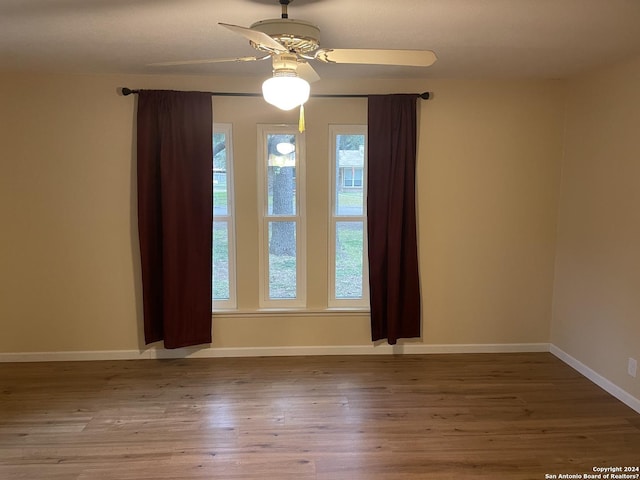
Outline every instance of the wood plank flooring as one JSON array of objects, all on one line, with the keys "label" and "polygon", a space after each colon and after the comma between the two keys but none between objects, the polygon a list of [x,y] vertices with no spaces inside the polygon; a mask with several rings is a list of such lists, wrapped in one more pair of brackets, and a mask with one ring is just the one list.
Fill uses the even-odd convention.
[{"label": "wood plank flooring", "polygon": [[525,354],[502,354],[247,358],[0,364],[0,479],[146,480],[151,479],[371,480],[456,479],[547,479],[548,475],[592,473],[597,466],[640,466],[640,416],[548,353]]}]

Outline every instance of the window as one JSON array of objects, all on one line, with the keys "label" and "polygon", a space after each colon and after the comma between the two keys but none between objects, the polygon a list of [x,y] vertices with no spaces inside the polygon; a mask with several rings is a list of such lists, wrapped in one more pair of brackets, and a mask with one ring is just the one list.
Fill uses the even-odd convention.
[{"label": "window", "polygon": [[366,167],[367,163],[366,140],[366,125],[330,125],[331,178],[331,195],[330,212],[331,216],[329,245],[330,249],[329,274],[330,287],[328,303],[330,307],[369,307],[366,236]]},{"label": "window", "polygon": [[235,236],[233,198],[233,164],[231,124],[214,124],[213,145],[213,259],[213,310],[226,309],[236,308],[235,267]]},{"label": "window", "polygon": [[258,125],[258,208],[260,219],[259,235],[260,249],[260,307],[305,307],[305,222],[304,195],[304,136],[298,132],[297,126]]},{"label": "window", "polygon": [[[269,309],[297,311],[307,309],[309,302],[312,310],[328,308],[334,312],[340,309],[362,310],[369,308],[366,231],[367,125],[327,125],[323,142],[330,149],[318,148],[314,151],[312,171],[323,180],[319,183],[313,178],[305,180],[307,161],[306,136],[298,131],[297,125],[257,124],[257,146],[237,145],[236,175],[244,180],[234,184],[232,137],[231,124],[215,124],[214,129],[213,179],[214,185],[213,306],[215,311],[236,310],[241,313]],[[240,300],[236,291],[236,275],[243,275],[237,284],[245,286]],[[306,209],[309,191],[313,196],[314,208]],[[314,238],[308,238],[307,225],[313,226]],[[236,242],[236,222],[242,237]],[[313,258],[307,258],[307,249],[313,249]],[[239,211],[234,210],[236,197],[239,201]],[[256,196],[256,200],[247,203],[246,199]],[[307,182],[311,187],[307,193]]]},{"label": "window", "polygon": [[[342,179],[341,185],[345,188],[361,188],[363,185],[363,168],[355,167],[340,167],[338,172]],[[343,151],[342,154],[351,153],[359,154],[359,151]]]}]

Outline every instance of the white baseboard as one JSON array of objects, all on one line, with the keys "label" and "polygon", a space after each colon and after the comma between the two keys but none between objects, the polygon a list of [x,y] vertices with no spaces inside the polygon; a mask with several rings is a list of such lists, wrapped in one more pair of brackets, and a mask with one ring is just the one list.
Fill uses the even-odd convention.
[{"label": "white baseboard", "polygon": [[548,351],[573,368],[591,381],[628,406],[640,414],[640,400],[616,385],[587,366],[551,343]]},{"label": "white baseboard", "polygon": [[406,343],[408,344],[398,345],[396,347],[404,350],[392,353],[418,354],[457,353],[516,353],[539,352],[549,352],[549,343],[528,343],[506,344],[416,344]]},{"label": "white baseboard", "polygon": [[429,354],[448,353],[506,353],[529,352],[549,352],[549,343],[499,344],[443,344],[435,345],[416,343],[403,343],[395,345],[382,344],[331,346],[262,347],[216,348],[182,348],[169,350],[153,347],[143,350],[79,351],[45,352],[0,353],[0,362],[36,362],[69,361],[120,360],[145,359],[194,358],[298,356],[347,355]]}]

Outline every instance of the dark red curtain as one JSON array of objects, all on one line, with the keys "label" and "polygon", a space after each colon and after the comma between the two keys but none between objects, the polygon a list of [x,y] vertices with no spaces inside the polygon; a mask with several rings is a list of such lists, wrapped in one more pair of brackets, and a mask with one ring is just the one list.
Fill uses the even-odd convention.
[{"label": "dark red curtain", "polygon": [[165,348],[175,348],[211,342],[212,254],[212,122],[212,101],[209,93],[141,90],[138,95],[137,126],[137,157],[138,221],[142,272],[145,343],[163,340]]},{"label": "dark red curtain", "polygon": [[368,176],[367,209],[371,326],[372,341],[387,339],[389,344],[395,344],[398,339],[420,337],[421,309],[417,247],[415,195],[416,146],[417,142],[416,95],[399,94],[395,95],[376,95],[368,97]]}]

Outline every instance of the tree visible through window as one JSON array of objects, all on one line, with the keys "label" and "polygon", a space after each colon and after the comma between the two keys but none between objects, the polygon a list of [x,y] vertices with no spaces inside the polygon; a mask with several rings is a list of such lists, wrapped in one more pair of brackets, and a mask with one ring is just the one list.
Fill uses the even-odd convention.
[{"label": "tree visible through window", "polygon": [[261,298],[263,305],[278,305],[301,306],[304,301],[304,278],[301,274],[304,270],[303,216],[301,210],[300,181],[303,150],[301,145],[303,137],[292,127],[259,126],[259,133],[260,155],[259,155],[262,191],[260,202],[263,215],[261,234],[263,241]]}]

